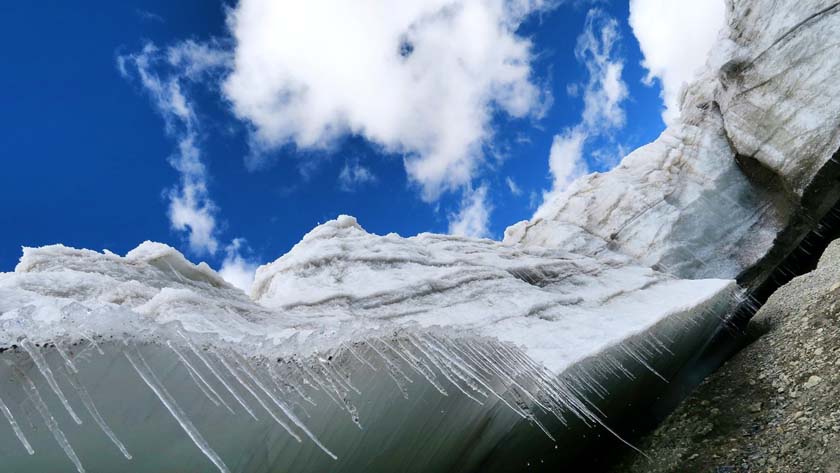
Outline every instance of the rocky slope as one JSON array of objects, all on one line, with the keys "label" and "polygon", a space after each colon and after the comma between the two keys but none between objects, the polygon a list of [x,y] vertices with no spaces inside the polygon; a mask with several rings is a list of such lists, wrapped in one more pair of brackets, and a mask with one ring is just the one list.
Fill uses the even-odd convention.
[{"label": "rocky slope", "polygon": [[827,248],[816,270],[793,280],[775,293],[752,321],[751,329],[759,338],[709,378],[650,436],[639,444],[650,458],[634,457],[613,470],[624,473],[680,473],[703,472],[728,473],[763,472],[815,472],[840,473],[840,239]]}]

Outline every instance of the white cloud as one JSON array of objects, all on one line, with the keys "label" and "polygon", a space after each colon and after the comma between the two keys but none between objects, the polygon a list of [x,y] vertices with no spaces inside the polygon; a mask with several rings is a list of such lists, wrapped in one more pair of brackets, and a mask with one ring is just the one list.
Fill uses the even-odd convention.
[{"label": "white cloud", "polygon": [[370,183],[375,183],[377,180],[376,176],[367,168],[363,166],[356,160],[347,160],[338,177],[339,189],[346,192],[352,192],[362,185]]},{"label": "white cloud", "polygon": [[241,253],[244,249],[246,243],[244,239],[236,238],[225,248],[226,256],[219,271],[219,275],[229,283],[241,289],[247,293],[251,287],[259,264],[243,257]]},{"label": "white cloud", "polygon": [[490,237],[489,224],[489,219],[492,208],[491,204],[487,201],[487,186],[483,185],[474,190],[470,189],[465,190],[459,211],[455,214],[449,215],[449,234],[459,236],[481,238]]},{"label": "white cloud", "polygon": [[725,0],[630,0],[630,24],[644,54],[643,64],[649,71],[648,81],[654,78],[660,78],[663,90],[662,96],[666,109],[663,114],[663,120],[670,124],[679,114],[679,98],[683,85],[691,81],[697,72],[705,63],[709,52],[715,43],[719,32],[725,23]]},{"label": "white cloud", "polygon": [[554,179],[553,184],[553,190],[558,191],[562,191],[577,178],[588,172],[586,163],[583,157],[583,148],[586,137],[585,133],[578,129],[573,129],[565,132],[564,134],[555,136],[552,145],[550,153],[549,164],[550,171]]},{"label": "white cloud", "polygon": [[616,42],[620,39],[617,21],[597,9],[591,9],[587,16],[584,32],[579,36],[575,52],[577,59],[586,65],[589,79],[583,91],[584,107],[582,122],[585,128],[589,130],[603,131],[624,126],[625,114],[621,105],[628,95],[626,84],[622,81],[623,60],[616,57]]},{"label": "white cloud", "polygon": [[191,42],[186,42],[163,52],[150,43],[137,53],[117,57],[117,66],[123,76],[130,79],[136,78],[150,97],[164,120],[166,132],[177,140],[177,148],[168,161],[179,173],[179,184],[168,190],[165,194],[169,200],[168,214],[172,228],[182,232],[186,232],[190,250],[197,254],[214,254],[218,249],[216,222],[217,207],[210,197],[207,186],[207,173],[198,144],[200,137],[198,119],[185,88],[191,81],[199,80],[206,74],[224,65],[227,60],[225,54],[217,50]]},{"label": "white cloud", "polygon": [[178,231],[187,232],[190,250],[197,254],[212,254],[218,250],[218,242],[215,235],[216,219],[216,206],[210,198],[207,188],[207,170],[202,162],[197,142],[199,138],[197,119],[190,102],[183,90],[182,79],[176,74],[162,75],[157,72],[164,55],[154,46],[148,43],[139,53],[117,57],[117,66],[125,78],[137,77],[164,120],[167,133],[176,138],[178,146],[175,153],[169,158],[169,163],[180,173],[180,183],[165,193],[170,200],[168,212],[171,226]]},{"label": "white cloud", "polygon": [[514,180],[510,177],[506,177],[505,181],[510,191],[514,196],[518,196],[522,194],[522,190],[521,189]]},{"label": "white cloud", "polygon": [[541,93],[531,80],[532,43],[515,33],[523,18],[545,6],[543,0],[425,0],[375,1],[312,0],[303,2],[267,0],[243,0],[229,13],[228,22],[235,44],[232,71],[222,87],[237,116],[252,124],[255,151],[270,150],[288,143],[307,149],[328,147],[338,136],[358,134],[392,152],[403,153],[409,178],[422,188],[424,200],[433,201],[443,192],[467,185],[483,161],[482,147],[491,135],[490,122],[495,109],[517,118],[540,112]]},{"label": "white cloud", "polygon": [[[628,89],[622,78],[624,63],[617,50],[617,44],[620,39],[617,21],[596,8],[588,12],[583,33],[578,38],[575,55],[587,67],[588,79],[581,90],[584,107],[579,124],[568,128],[554,137],[549,156],[549,168],[553,178],[552,189],[543,195],[543,203],[548,202],[565,189],[576,179],[589,171],[585,158],[587,141],[599,136],[609,135],[616,129],[623,127],[626,119],[623,104],[628,96]],[[600,150],[593,150],[588,154],[596,159],[608,155]]]}]

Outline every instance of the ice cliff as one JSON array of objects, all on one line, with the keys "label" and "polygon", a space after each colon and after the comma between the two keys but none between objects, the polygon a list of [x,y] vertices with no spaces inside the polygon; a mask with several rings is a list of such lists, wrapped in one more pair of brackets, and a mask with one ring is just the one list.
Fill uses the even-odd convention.
[{"label": "ice cliff", "polygon": [[353,217],[343,216],[315,228],[287,254],[259,270],[250,296],[228,285],[205,264],[194,265],[169,246],[146,242],[125,256],[62,247],[27,248],[14,272],[0,274],[0,385],[0,455],[10,471],[140,471],[164,471],[176,466],[187,471],[512,471],[571,455],[581,433],[594,425],[606,429],[634,404],[650,398],[697,352],[741,298],[741,288],[757,288],[838,202],[838,96],[840,3],[755,0],[729,3],[728,26],[701,76],[683,91],[682,117],[656,141],[629,155],[616,170],[583,178],[545,204],[532,219],[507,229],[504,242],[425,234],[409,238],[368,234]]},{"label": "ice cliff", "polygon": [[507,230],[504,242],[577,248],[588,253],[605,246],[629,255],[643,263],[682,277],[738,277],[748,286],[760,284],[808,231],[814,229],[840,197],[838,151],[840,147],[840,127],[837,40],[840,4],[830,1],[754,0],[728,2],[728,23],[710,57],[704,72],[682,92],[681,119],[667,129],[658,140],[632,153],[612,172],[587,176],[541,207],[532,220],[514,225]]}]

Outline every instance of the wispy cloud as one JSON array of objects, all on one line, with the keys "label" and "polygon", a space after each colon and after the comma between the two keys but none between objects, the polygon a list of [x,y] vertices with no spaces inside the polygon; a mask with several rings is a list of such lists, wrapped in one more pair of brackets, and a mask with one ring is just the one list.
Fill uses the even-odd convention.
[{"label": "wispy cloud", "polygon": [[575,52],[577,59],[585,65],[588,71],[589,79],[583,91],[584,109],[582,117],[582,127],[590,132],[603,132],[623,126],[625,122],[625,113],[621,105],[628,95],[628,89],[622,78],[624,63],[622,58],[618,57],[617,44],[620,38],[617,20],[608,16],[600,9],[593,9],[588,12],[584,31],[578,40]]},{"label": "wispy cloud", "polygon": [[465,190],[463,196],[459,211],[449,216],[449,234],[460,236],[480,238],[490,237],[489,225],[490,215],[492,211],[492,206],[488,200],[488,189],[486,185],[483,185],[474,190],[470,189]]},{"label": "wispy cloud", "polygon": [[135,12],[138,17],[144,20],[152,22],[160,23],[164,23],[165,21],[163,17],[153,12],[147,10],[141,9],[136,9]]},{"label": "wispy cloud", "polygon": [[522,194],[522,190],[519,186],[510,176],[506,177],[505,182],[507,186],[511,193],[515,196],[519,196]]},{"label": "wispy cloud", "polygon": [[725,0],[630,0],[630,24],[644,54],[643,65],[650,71],[646,82],[650,83],[655,78],[661,81],[664,105],[663,120],[670,124],[680,113],[680,96],[683,85],[692,80],[697,72],[705,63],[710,50],[713,46],[725,21]]},{"label": "wispy cloud", "polygon": [[149,43],[139,53],[117,56],[117,67],[125,78],[138,81],[164,120],[165,130],[177,143],[174,153],[169,158],[169,163],[179,172],[179,183],[165,192],[169,201],[168,216],[173,229],[187,234],[189,248],[193,253],[201,255],[214,254],[219,248],[217,233],[217,208],[208,191],[208,173],[202,158],[199,143],[201,139],[200,124],[187,91],[192,81],[199,80],[202,75],[226,63],[225,56],[211,49],[190,42],[165,50],[161,50]]},{"label": "wispy cloud", "polygon": [[375,183],[377,180],[376,176],[367,168],[361,165],[358,160],[346,160],[344,166],[341,170],[338,177],[339,189],[346,192],[353,192],[363,185],[368,184]]},{"label": "wispy cloud", "polygon": [[575,95],[580,94],[585,105],[579,123],[564,130],[554,137],[549,158],[549,168],[553,178],[552,189],[544,195],[543,202],[548,202],[558,193],[563,191],[577,178],[589,172],[586,156],[602,159],[610,155],[599,150],[587,151],[588,142],[597,137],[608,136],[625,125],[626,117],[623,105],[628,96],[628,89],[622,77],[624,62],[618,53],[619,32],[617,20],[609,16],[600,9],[594,8],[588,12],[583,33],[578,38],[575,53],[577,59],[586,66],[588,78],[584,85],[574,88]]}]

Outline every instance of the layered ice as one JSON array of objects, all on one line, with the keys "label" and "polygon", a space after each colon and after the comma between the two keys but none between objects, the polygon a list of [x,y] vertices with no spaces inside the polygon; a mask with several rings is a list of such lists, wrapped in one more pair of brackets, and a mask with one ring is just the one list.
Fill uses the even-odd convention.
[{"label": "layered ice", "polygon": [[263,306],[315,318],[329,317],[337,321],[362,320],[420,327],[446,326],[497,339],[523,347],[528,355],[557,374],[575,362],[646,329],[671,314],[693,309],[722,292],[732,291],[731,280],[681,280],[636,264],[630,257],[607,251],[596,258],[545,247],[509,246],[493,241],[427,234],[405,239],[395,234],[379,236],[365,232],[352,217],[344,216],[313,229],[286,255],[258,270],[251,293],[254,300]]},{"label": "layered ice", "polygon": [[[4,347],[0,375],[8,429],[1,429],[3,457],[16,467],[60,471],[73,464],[79,472],[119,469],[151,471],[173,465],[224,471],[360,471],[389,471],[408,444],[423,457],[410,471],[469,471],[481,466],[515,425],[529,425],[529,433],[545,442],[558,442],[581,426],[608,425],[594,400],[647,375],[665,378],[673,364],[656,362],[656,355],[679,352],[686,336],[711,331],[738,290],[731,280],[681,280],[640,265],[616,252],[594,258],[561,250],[505,245],[499,242],[429,234],[408,238],[368,234],[352,217],[344,216],[317,227],[286,255],[259,270],[250,297],[223,281],[206,264],[194,265],[169,246],[146,242],[125,256],[61,247],[26,248],[16,271],[0,276],[0,344]],[[419,434],[435,436],[424,423],[438,426],[446,440],[420,440]],[[370,456],[386,435],[404,440]],[[169,452],[168,460],[142,453]]]},{"label": "layered ice", "polygon": [[613,171],[584,177],[562,193],[547,201],[531,220],[514,225],[506,231],[505,242],[573,248],[591,255],[606,247],[683,278],[715,277],[736,278],[749,287],[758,286],[834,206],[840,196],[840,165],[836,156],[840,146],[840,114],[838,110],[840,64],[836,34],[840,29],[840,5],[835,1],[754,0],[727,2],[728,22],[701,75],[682,91],[681,117],[655,141],[633,152]]}]

